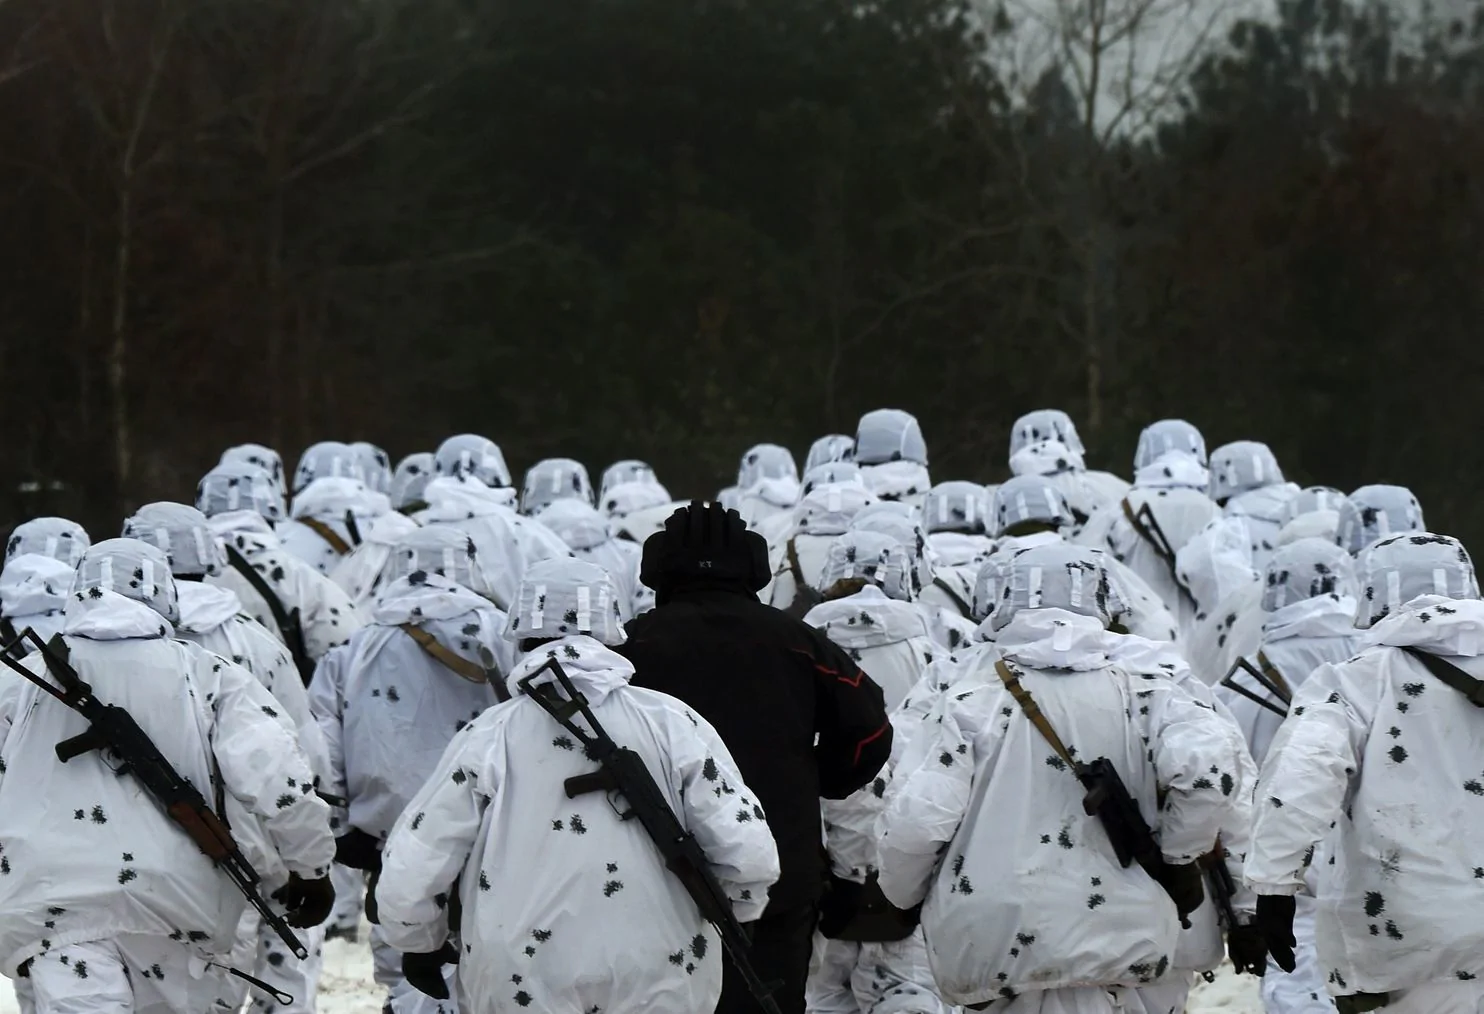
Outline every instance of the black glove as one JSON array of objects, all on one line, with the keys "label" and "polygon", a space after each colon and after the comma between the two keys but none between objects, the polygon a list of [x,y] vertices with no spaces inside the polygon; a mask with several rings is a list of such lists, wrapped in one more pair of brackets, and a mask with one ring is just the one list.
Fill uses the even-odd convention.
[{"label": "black glove", "polygon": [[1203,873],[1198,863],[1179,864],[1166,864],[1161,879],[1161,885],[1174,902],[1182,925],[1188,928],[1190,924],[1187,917],[1199,907],[1205,898]]},{"label": "black glove", "polygon": [[1296,897],[1291,895],[1262,895],[1257,898],[1256,926],[1263,936],[1270,955],[1275,963],[1285,972],[1292,973],[1296,966],[1294,950],[1296,943],[1293,926],[1296,909]]},{"label": "black glove", "polygon": [[287,884],[273,893],[271,897],[286,907],[285,921],[293,928],[308,928],[320,925],[327,920],[332,911],[335,898],[335,892],[328,876],[310,880],[291,874]]},{"label": "black glove", "polygon": [[357,828],[352,828],[348,833],[336,839],[335,861],[344,866],[365,871],[379,869],[381,865],[381,841]]},{"label": "black glove", "polygon": [[450,942],[445,942],[439,950],[431,953],[404,953],[402,959],[403,976],[410,985],[429,997],[440,1000],[449,999],[449,993],[443,973],[443,967],[448,964],[457,964],[459,957],[457,950]]},{"label": "black glove", "polygon": [[372,925],[379,925],[379,908],[376,896],[381,870],[379,866],[371,871],[370,875],[367,879],[364,897],[365,901],[364,908],[367,919]]},{"label": "black glove", "polygon": [[1260,977],[1264,976],[1266,970],[1268,949],[1266,940],[1259,926],[1254,922],[1228,928],[1227,939],[1228,952],[1232,963],[1237,973],[1247,973]]}]

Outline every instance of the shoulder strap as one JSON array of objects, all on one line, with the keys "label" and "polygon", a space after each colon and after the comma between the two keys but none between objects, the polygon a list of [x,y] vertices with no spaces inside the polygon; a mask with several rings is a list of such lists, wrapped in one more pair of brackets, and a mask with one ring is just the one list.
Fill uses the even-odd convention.
[{"label": "shoulder strap", "polygon": [[1121,502],[1121,507],[1125,518],[1134,529],[1156,552],[1160,557],[1166,561],[1173,571],[1175,564],[1174,553],[1164,540],[1157,538],[1156,534],[1144,520],[1140,512],[1136,512],[1126,496]]},{"label": "shoulder strap", "polygon": [[995,667],[997,675],[1035,728],[1072,772],[1076,773],[1082,766],[1072,757],[1070,752],[1033,697],[1022,685],[1018,675],[1011,670],[1004,660],[996,660]]},{"label": "shoulder strap", "polygon": [[967,618],[972,615],[972,609],[950,585],[940,577],[934,575],[933,586],[948,595],[963,616]]},{"label": "shoulder strap", "polygon": [[789,538],[786,547],[786,555],[788,565],[797,588],[802,589],[807,586],[802,570],[794,538]]},{"label": "shoulder strap", "polygon": [[11,656],[17,658],[23,657],[25,653],[24,645],[18,639],[18,633],[9,617],[0,617],[0,639],[7,645],[11,646]]},{"label": "shoulder strap", "polygon": [[462,678],[472,683],[481,684],[489,682],[489,672],[484,668],[458,655],[439,642],[428,632],[410,623],[404,623],[399,625],[427,654]]},{"label": "shoulder strap", "polygon": [[324,522],[312,517],[303,517],[296,520],[313,531],[325,541],[339,556],[346,556],[351,550],[351,545]]},{"label": "shoulder strap", "polygon": [[1484,682],[1473,677],[1455,665],[1436,655],[1413,647],[1403,647],[1402,650],[1421,663],[1439,680],[1460,693],[1476,707],[1484,708]]},{"label": "shoulder strap", "polygon": [[1293,697],[1293,690],[1279,669],[1271,663],[1264,651],[1259,650],[1257,654],[1257,661],[1262,672],[1282,693],[1290,702]]},{"label": "shoulder strap", "polygon": [[266,603],[279,629],[287,635],[291,623],[288,613],[281,600],[262,576],[228,539],[223,541],[229,563],[252,587]]},{"label": "shoulder strap", "polygon": [[1156,521],[1152,509],[1147,502],[1136,511],[1126,496],[1121,502],[1121,508],[1126,519],[1134,530],[1156,553],[1166,565],[1170,575],[1180,594],[1194,606],[1196,599],[1178,572],[1176,553]]}]

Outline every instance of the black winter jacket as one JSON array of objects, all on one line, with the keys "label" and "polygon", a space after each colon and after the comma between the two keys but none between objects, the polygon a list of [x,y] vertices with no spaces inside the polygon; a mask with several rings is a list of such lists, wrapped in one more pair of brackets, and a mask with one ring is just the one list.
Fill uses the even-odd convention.
[{"label": "black winter jacket", "polygon": [[890,757],[892,733],[880,688],[841,650],[818,631],[747,594],[721,589],[678,589],[662,605],[628,624],[629,642],[615,649],[635,663],[634,685],[661,691],[685,702],[717,729],[747,783],[759,798],[778,846],[782,875],[770,892],[770,911],[785,911],[817,902],[828,871],[821,841],[820,797],[842,799],[872,780]]}]

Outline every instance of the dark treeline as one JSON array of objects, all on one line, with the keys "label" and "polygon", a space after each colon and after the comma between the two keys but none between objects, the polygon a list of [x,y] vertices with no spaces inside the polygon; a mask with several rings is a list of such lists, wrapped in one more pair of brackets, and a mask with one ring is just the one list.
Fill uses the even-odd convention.
[{"label": "dark treeline", "polygon": [[1028,81],[986,55],[1017,29],[1013,13],[951,0],[315,0],[6,0],[0,4],[0,413],[4,519],[57,510],[109,535],[126,508],[154,498],[184,498],[228,443],[271,442],[291,460],[313,439],[372,439],[399,456],[466,429],[500,441],[517,470],[545,455],[648,458],[677,495],[710,493],[729,480],[741,450],[762,439],[803,447],[881,404],[911,409],[923,420],[937,478],[1001,478],[1009,423],[1030,407],[1063,406],[1081,423],[1093,465],[1126,472],[1138,428],[1158,416],[1186,415],[1216,442],[1266,439],[1293,479],[1349,487],[1372,480],[1411,484],[1436,528],[1484,538],[1474,479],[1484,468],[1484,442],[1467,439],[1483,364],[1484,194],[1484,15],[1400,22],[1418,4],[1280,0],[1275,21],[1239,24],[1180,69],[1182,88],[1093,113],[1082,74],[1045,64]]}]

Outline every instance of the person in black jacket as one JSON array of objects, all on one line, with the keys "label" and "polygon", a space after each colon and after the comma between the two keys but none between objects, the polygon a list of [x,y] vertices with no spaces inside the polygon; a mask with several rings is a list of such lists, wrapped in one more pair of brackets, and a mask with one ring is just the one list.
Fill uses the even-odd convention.
[{"label": "person in black jacket", "polygon": [[[770,891],[768,908],[752,929],[752,958],[762,979],[783,984],[774,996],[784,1014],[802,1014],[818,902],[828,875],[820,824],[820,798],[842,799],[872,780],[890,757],[892,734],[880,688],[843,652],[818,631],[756,599],[770,574],[763,537],[748,530],[737,511],[698,501],[673,513],[664,529],[645,541],[640,579],[656,592],[657,607],[628,624],[628,642],[619,649],[637,668],[632,684],[664,692],[685,702],[716,728],[764,810],[778,847],[782,875]],[[752,1013],[761,1010],[728,962],[718,1014]]]}]

